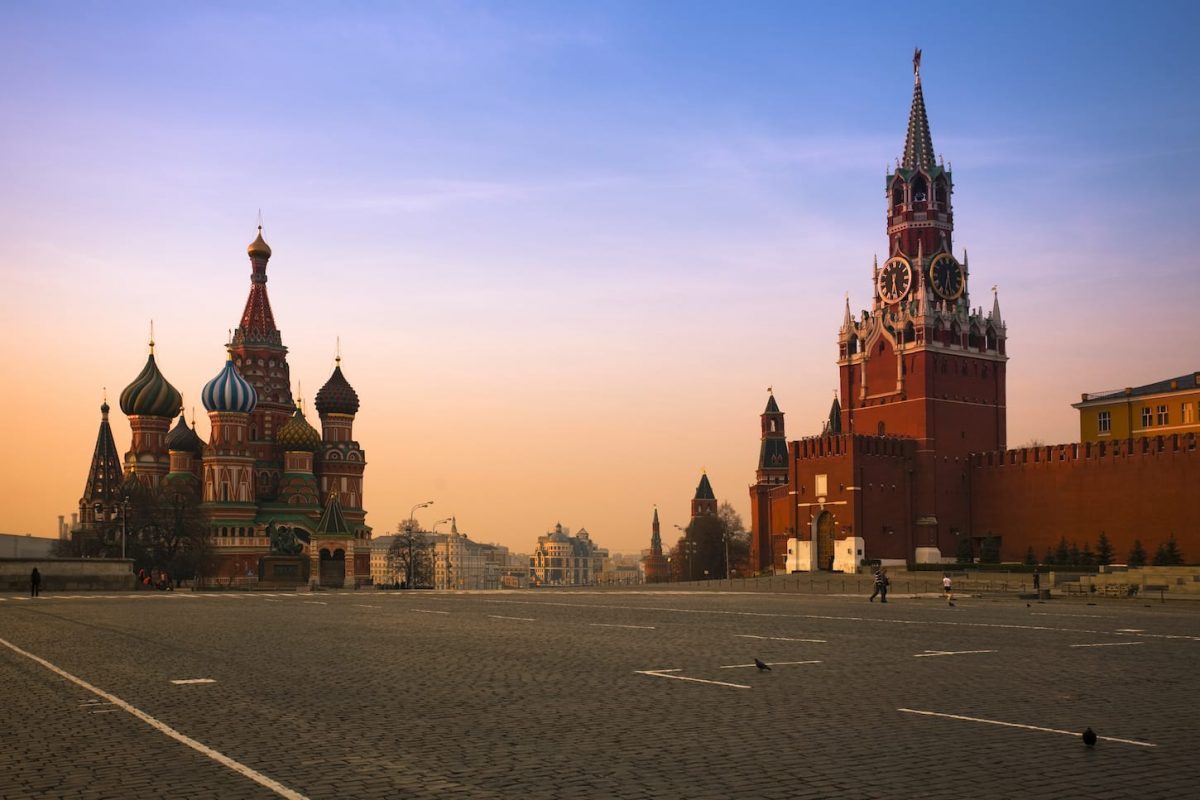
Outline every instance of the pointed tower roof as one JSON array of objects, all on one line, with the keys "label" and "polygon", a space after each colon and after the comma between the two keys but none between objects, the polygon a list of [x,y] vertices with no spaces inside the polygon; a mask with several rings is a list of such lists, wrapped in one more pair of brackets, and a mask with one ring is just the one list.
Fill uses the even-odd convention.
[{"label": "pointed tower roof", "polygon": [[660,523],[657,508],[655,505],[652,524],[651,555],[662,556],[662,543],[660,529]]},{"label": "pointed tower roof", "polygon": [[281,335],[275,324],[266,288],[267,276],[267,263],[271,256],[271,250],[262,236],[262,228],[260,224],[256,239],[249,245],[248,250],[252,266],[251,288],[239,326],[234,333],[233,344],[238,345],[246,343],[282,346]]},{"label": "pointed tower roof", "polygon": [[105,400],[100,408],[102,417],[99,428],[93,456],[82,499],[85,504],[91,505],[98,502],[109,504],[120,500],[124,476],[120,458],[115,445],[108,417],[110,408]]},{"label": "pointed tower roof", "polygon": [[836,392],[831,405],[828,419],[826,423],[825,432],[831,434],[842,434],[841,415],[841,407]]},{"label": "pointed tower roof", "polygon": [[914,90],[903,156],[901,166],[908,170],[920,169],[928,171],[936,165],[923,94],[920,75],[921,49],[915,49],[913,61],[914,75]]},{"label": "pointed tower roof", "polygon": [[694,499],[716,500],[714,494],[706,473],[703,473],[700,481],[697,487]]},{"label": "pointed tower roof", "polygon": [[994,324],[998,326],[1003,324],[998,299],[998,287],[994,286],[992,288],[994,301],[991,315],[991,319]]},{"label": "pointed tower roof", "polygon": [[203,449],[203,442],[195,431],[193,426],[189,426],[182,411],[175,426],[168,434],[165,441],[168,451],[178,451],[189,452],[199,456]]},{"label": "pointed tower roof", "polygon": [[351,532],[346,522],[338,497],[336,490],[330,492],[329,499],[317,526],[317,534],[325,536],[350,536]]},{"label": "pointed tower roof", "polygon": [[765,408],[764,413],[780,413],[780,409],[770,389],[769,390],[769,398]]}]

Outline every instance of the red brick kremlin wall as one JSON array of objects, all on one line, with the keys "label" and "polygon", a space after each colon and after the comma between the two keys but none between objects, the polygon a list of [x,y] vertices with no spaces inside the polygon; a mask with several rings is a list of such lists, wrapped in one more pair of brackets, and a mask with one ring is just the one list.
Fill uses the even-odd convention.
[{"label": "red brick kremlin wall", "polygon": [[1088,542],[1094,551],[1101,530],[1114,547],[1114,561],[1124,563],[1135,540],[1139,538],[1151,559],[1158,545],[1173,534],[1186,562],[1200,562],[1200,451],[1194,434],[1098,443],[1077,443],[976,454],[970,464],[971,533],[975,537],[1000,535],[1002,561],[1022,561],[1030,544],[1039,559],[1063,537],[1082,548]]}]

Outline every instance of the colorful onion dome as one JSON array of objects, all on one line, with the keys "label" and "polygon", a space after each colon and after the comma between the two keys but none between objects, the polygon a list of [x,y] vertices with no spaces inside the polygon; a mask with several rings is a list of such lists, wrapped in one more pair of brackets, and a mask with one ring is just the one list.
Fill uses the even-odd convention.
[{"label": "colorful onion dome", "polygon": [[128,416],[142,416],[171,417],[180,410],[182,399],[180,393],[163,377],[156,364],[153,349],[153,340],[150,344],[150,353],[144,367],[137,377],[122,391],[119,402],[121,410]]},{"label": "colorful onion dome", "polygon": [[192,427],[186,421],[185,416],[181,413],[179,419],[173,428],[168,434],[165,441],[168,451],[183,451],[198,454],[202,452],[203,442]]},{"label": "colorful onion dome", "polygon": [[257,405],[257,394],[253,386],[240,375],[234,364],[230,353],[222,371],[205,385],[201,394],[202,403],[209,412],[226,412],[251,413]]},{"label": "colorful onion dome", "polygon": [[315,399],[316,408],[321,416],[331,413],[353,415],[359,410],[359,400],[355,391],[344,377],[340,368],[340,357],[333,373],[326,383],[318,392]]},{"label": "colorful onion dome", "polygon": [[285,450],[314,452],[321,446],[321,436],[307,421],[303,413],[302,408],[298,406],[293,415],[278,431],[276,435],[276,440]]},{"label": "colorful onion dome", "polygon": [[258,234],[256,238],[248,247],[248,254],[252,257],[259,257],[269,259],[272,253],[271,249],[264,240],[262,234],[262,226],[258,225]]}]

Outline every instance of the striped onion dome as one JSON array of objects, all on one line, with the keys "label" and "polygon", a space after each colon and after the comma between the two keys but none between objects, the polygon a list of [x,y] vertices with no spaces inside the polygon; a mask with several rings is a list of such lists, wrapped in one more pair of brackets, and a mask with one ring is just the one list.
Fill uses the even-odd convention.
[{"label": "striped onion dome", "polygon": [[321,436],[307,421],[301,408],[297,407],[293,415],[278,431],[276,435],[276,440],[285,450],[314,452],[321,446]]},{"label": "striped onion dome", "polygon": [[203,442],[192,427],[188,424],[182,412],[176,424],[166,437],[166,446],[169,451],[183,451],[200,454],[203,448]]},{"label": "striped onion dome", "polygon": [[205,385],[201,393],[202,404],[210,412],[228,412],[251,413],[257,405],[257,393],[251,384],[243,378],[237,370],[230,354],[222,371]]},{"label": "striped onion dome", "polygon": [[128,416],[140,416],[171,417],[180,410],[182,399],[180,394],[163,376],[157,367],[151,342],[151,350],[146,363],[139,375],[122,391],[119,402],[121,410]]}]

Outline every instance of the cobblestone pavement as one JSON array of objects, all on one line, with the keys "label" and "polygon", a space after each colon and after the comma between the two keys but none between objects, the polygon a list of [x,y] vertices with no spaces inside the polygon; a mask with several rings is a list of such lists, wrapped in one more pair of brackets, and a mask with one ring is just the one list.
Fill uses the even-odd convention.
[{"label": "cobblestone pavement", "polygon": [[[938,600],[896,598],[884,606],[857,596],[541,590],[503,593],[398,592],[48,594],[36,599],[0,594],[0,694],[7,724],[0,726],[0,798],[277,798],[885,798],[946,797],[1101,798],[1194,796],[1200,779],[1196,709],[1200,694],[1200,610],[1195,604],[1079,603],[963,598],[953,608]],[[1075,733],[1089,726],[1105,739],[1087,749]],[[755,656],[773,665],[768,673],[750,667]]]}]

